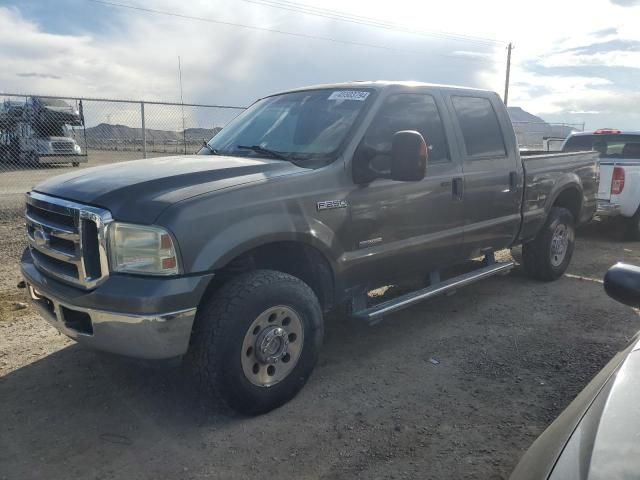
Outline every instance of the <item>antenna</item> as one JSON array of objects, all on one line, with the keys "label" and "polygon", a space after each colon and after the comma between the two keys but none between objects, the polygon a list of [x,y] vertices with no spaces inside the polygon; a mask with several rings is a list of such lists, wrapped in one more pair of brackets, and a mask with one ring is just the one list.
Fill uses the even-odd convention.
[{"label": "antenna", "polygon": [[186,156],[186,133],[185,122],[184,107],[183,94],[182,79],[181,62],[181,58],[182,57],[178,56],[179,79],[180,93],[180,98],[182,114],[183,139],[184,153]]}]

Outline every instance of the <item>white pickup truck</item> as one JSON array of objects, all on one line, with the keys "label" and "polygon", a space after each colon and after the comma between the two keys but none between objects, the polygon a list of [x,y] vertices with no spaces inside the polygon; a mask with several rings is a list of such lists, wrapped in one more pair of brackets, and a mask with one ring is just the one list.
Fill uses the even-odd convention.
[{"label": "white pickup truck", "polygon": [[624,218],[628,228],[629,237],[640,241],[640,131],[624,131],[612,129],[600,129],[591,133],[583,132],[573,134],[568,137],[563,146],[563,152],[591,150],[599,151],[600,178],[597,196],[598,204],[597,214],[602,217],[609,217],[620,216]]}]

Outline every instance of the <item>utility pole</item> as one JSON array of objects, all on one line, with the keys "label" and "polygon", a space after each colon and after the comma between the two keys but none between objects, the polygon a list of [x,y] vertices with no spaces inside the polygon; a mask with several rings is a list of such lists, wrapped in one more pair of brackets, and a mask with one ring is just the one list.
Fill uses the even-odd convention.
[{"label": "utility pole", "polygon": [[514,47],[510,41],[507,48],[508,53],[507,54],[506,75],[505,84],[504,101],[505,107],[508,103],[509,84],[510,78],[511,56]]}]

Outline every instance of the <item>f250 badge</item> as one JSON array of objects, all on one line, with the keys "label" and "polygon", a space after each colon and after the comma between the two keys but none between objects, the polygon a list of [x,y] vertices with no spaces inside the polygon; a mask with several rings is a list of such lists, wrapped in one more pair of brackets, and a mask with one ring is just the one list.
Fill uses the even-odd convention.
[{"label": "f250 badge", "polygon": [[348,208],[348,203],[344,200],[330,200],[324,201],[317,202],[317,210],[320,211],[324,210],[333,209]]}]

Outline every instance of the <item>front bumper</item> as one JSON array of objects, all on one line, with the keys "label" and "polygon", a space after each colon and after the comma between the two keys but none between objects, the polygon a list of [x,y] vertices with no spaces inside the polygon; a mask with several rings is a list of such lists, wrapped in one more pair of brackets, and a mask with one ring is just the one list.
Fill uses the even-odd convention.
[{"label": "front bumper", "polygon": [[21,269],[27,285],[31,302],[43,317],[60,332],[80,343],[95,349],[137,358],[150,359],[168,359],[186,354],[198,304],[212,275],[172,278],[156,278],[115,275],[111,276],[95,290],[85,291],[64,284],[46,276],[36,268],[27,249],[21,259]]},{"label": "front bumper", "polygon": [[606,200],[598,200],[597,207],[597,215],[604,217],[610,217],[617,216],[621,214],[621,207],[619,204],[611,203]]},{"label": "front bumper", "polygon": [[38,154],[38,162],[44,164],[71,163],[88,163],[88,156],[84,154]]}]

